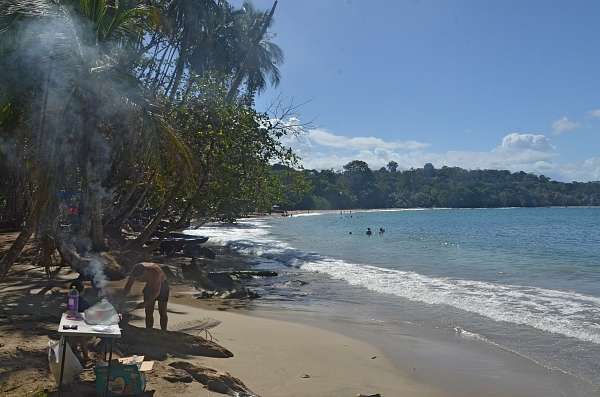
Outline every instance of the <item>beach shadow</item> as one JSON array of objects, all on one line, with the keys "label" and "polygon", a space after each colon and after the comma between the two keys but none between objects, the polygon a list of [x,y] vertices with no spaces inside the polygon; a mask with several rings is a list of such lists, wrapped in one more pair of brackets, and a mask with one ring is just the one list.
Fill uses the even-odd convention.
[{"label": "beach shadow", "polygon": [[177,331],[163,331],[156,329],[148,329],[126,324],[123,327],[123,336],[116,343],[120,351],[127,355],[143,355],[149,359],[158,360],[163,360],[170,356],[180,358],[188,358],[196,356],[219,358],[226,358],[233,357],[233,353],[214,342],[208,340],[201,337]]},{"label": "beach shadow", "polygon": [[4,332],[11,330],[25,334],[32,334],[37,335],[48,334],[51,324],[56,329],[58,325],[65,300],[63,294],[48,294],[44,295],[32,294],[20,295],[18,290],[13,293],[0,295],[0,325]]}]

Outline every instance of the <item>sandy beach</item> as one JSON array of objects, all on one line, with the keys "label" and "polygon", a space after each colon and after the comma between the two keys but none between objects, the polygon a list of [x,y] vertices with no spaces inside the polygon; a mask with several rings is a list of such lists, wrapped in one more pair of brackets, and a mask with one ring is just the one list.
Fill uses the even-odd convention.
[{"label": "sandy beach", "polygon": [[[288,396],[293,397],[324,396],[355,396],[361,393],[368,395],[379,393],[383,396],[448,396],[440,391],[426,385],[417,383],[409,379],[387,359],[382,351],[366,343],[329,331],[310,326],[238,313],[203,309],[198,305],[190,306],[183,303],[170,303],[170,324],[175,328],[192,325],[194,321],[209,317],[223,322],[211,332],[217,342],[233,352],[235,356],[227,359],[209,358],[197,358],[198,363],[209,367],[228,372],[244,381],[254,391],[264,397]],[[139,326],[143,323],[139,320],[131,323]],[[143,314],[140,310],[134,314]]]},{"label": "sandy beach", "polygon": [[[166,381],[173,369],[168,365],[182,360],[199,366],[229,373],[240,380],[257,395],[265,397],[272,396],[341,396],[372,395],[378,393],[382,396],[450,396],[432,387],[413,381],[390,361],[382,351],[365,342],[317,327],[262,317],[252,310],[236,311],[232,306],[246,307],[247,303],[237,304],[233,301],[198,300],[192,297],[190,286],[180,285],[174,288],[169,306],[169,330],[185,330],[192,335],[195,324],[209,318],[222,322],[210,331],[214,342],[233,353],[233,358],[212,358],[189,354],[169,354],[156,360],[155,370],[149,374],[148,390],[153,396],[184,395],[221,395],[210,391],[198,382]],[[9,279],[0,285],[0,297],[4,305],[1,315],[0,333],[2,337],[0,348],[0,390],[4,396],[38,396],[55,394],[56,386],[49,373],[46,356],[47,337],[56,338],[56,319],[63,290],[58,287],[71,277],[70,273],[61,274],[55,282],[49,283],[33,270],[28,275]],[[82,376],[84,386],[68,391],[67,395],[92,395],[93,378],[87,369]],[[143,327],[143,309],[131,311],[131,325]],[[141,302],[140,285],[136,285],[129,303]],[[151,359],[157,347],[149,340],[141,342],[148,348],[146,353]],[[111,284],[111,289],[120,289],[122,281]],[[205,336],[204,332],[196,332],[200,336]]]},{"label": "sandy beach", "polygon": [[[143,354],[155,361],[155,367],[148,377],[147,396],[219,396],[199,381],[185,380],[173,367],[185,363],[235,380],[257,395],[263,397],[364,396],[497,397],[564,396],[581,395],[568,384],[571,380],[532,362],[484,343],[430,334],[421,328],[375,328],[370,324],[350,320],[340,313],[291,311],[273,306],[269,308],[258,301],[227,299],[196,299],[197,291],[187,282],[173,282],[169,307],[169,331],[164,338],[158,329],[149,334],[144,331],[144,314],[141,308],[141,283],[136,283],[123,309],[129,313],[129,325],[123,330],[130,335],[121,341],[117,355]],[[65,268],[54,281],[47,281],[41,272],[24,265],[13,276],[0,283],[0,336],[0,394],[7,396],[37,396],[56,395],[56,386],[48,369],[46,348],[49,338],[57,339],[56,326],[68,283],[75,275]],[[93,396],[94,373],[88,368],[82,375],[80,383],[65,395],[71,396]],[[189,347],[187,335],[192,335],[197,345],[229,352],[233,357],[214,358]],[[240,256],[224,252],[213,266],[247,267]],[[209,320],[218,324],[206,333],[197,328]],[[110,282],[111,294],[122,288],[124,281]]]}]

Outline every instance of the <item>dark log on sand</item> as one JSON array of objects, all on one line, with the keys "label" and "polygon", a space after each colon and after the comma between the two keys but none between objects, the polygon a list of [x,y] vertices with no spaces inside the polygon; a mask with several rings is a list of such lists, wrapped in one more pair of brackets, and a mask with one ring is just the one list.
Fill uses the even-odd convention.
[{"label": "dark log on sand", "polygon": [[238,279],[249,279],[253,277],[274,277],[278,276],[278,272],[267,270],[238,270],[234,271],[228,271],[210,272],[209,275],[216,274],[225,274],[234,277]]},{"label": "dark log on sand", "polygon": [[92,280],[95,273],[100,269],[108,280],[114,281],[123,279],[125,276],[124,271],[115,258],[107,252],[98,253],[94,253],[87,256],[84,256],[77,252],[76,248],[72,245],[64,242],[58,242],[57,247],[64,261],[70,265],[73,269],[81,274],[84,279]]},{"label": "dark log on sand", "polygon": [[209,240],[209,237],[203,236],[193,235],[180,232],[156,232],[153,236],[158,238],[167,239],[175,239],[198,240],[202,240],[202,242],[205,242]]}]

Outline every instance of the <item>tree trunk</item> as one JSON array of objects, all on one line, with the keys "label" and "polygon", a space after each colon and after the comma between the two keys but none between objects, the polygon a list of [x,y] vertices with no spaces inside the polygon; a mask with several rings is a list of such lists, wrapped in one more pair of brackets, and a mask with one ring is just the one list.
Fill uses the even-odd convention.
[{"label": "tree trunk", "polygon": [[8,252],[4,256],[0,262],[0,279],[6,275],[16,259],[18,258],[33,233],[35,223],[32,219],[28,219],[23,229],[16,240],[11,246]]},{"label": "tree trunk", "polygon": [[159,78],[161,74],[162,70],[162,67],[163,63],[169,52],[169,48],[167,45],[167,49],[166,47],[163,52],[159,63],[154,74],[152,85],[155,89],[158,87],[159,83]]},{"label": "tree trunk", "polygon": [[111,211],[110,213],[104,216],[103,220],[103,224],[105,228],[115,219],[118,218],[129,208],[135,194],[139,189],[138,183],[134,183],[122,197],[119,201],[120,201],[119,206]]},{"label": "tree trunk", "polygon": [[189,222],[191,217],[190,217],[193,209],[193,205],[192,201],[190,201],[183,212],[178,221],[174,223],[174,225],[170,227],[168,231],[172,231],[180,229],[185,226]]},{"label": "tree trunk", "polygon": [[183,71],[185,62],[184,53],[181,53],[178,59],[175,72],[174,80],[172,80],[167,88],[167,92],[170,88],[171,91],[169,97],[170,100],[173,101],[177,92],[179,86],[183,75]]},{"label": "tree trunk", "polygon": [[95,251],[101,251],[106,250],[106,246],[104,238],[104,230],[102,220],[101,199],[97,191],[94,190],[91,205],[91,211],[90,236],[92,244],[92,249]]},{"label": "tree trunk", "polygon": [[203,187],[207,183],[208,179],[207,172],[205,171],[200,180],[198,184],[198,189],[189,201],[180,218],[170,229],[169,231],[177,230],[183,227],[187,223],[191,220],[191,215],[194,208],[193,204],[194,204],[195,200],[199,198],[202,192]]},{"label": "tree trunk", "polygon": [[5,276],[15,261],[19,256],[32,235],[36,227],[40,210],[46,204],[44,200],[42,203],[41,197],[45,197],[41,193],[37,201],[34,205],[28,217],[22,230],[17,238],[8,251],[0,261],[0,278]]},{"label": "tree trunk", "polygon": [[[176,48],[174,47],[171,52],[168,60],[167,65],[165,68],[165,70],[160,79],[155,89],[163,85],[166,77],[167,77],[170,68],[169,67],[170,63],[171,64]],[[165,92],[166,93],[168,90],[165,91]]]},{"label": "tree trunk", "polygon": [[55,249],[54,243],[52,238],[48,234],[44,234],[41,239],[41,250],[42,248],[40,264],[44,267],[47,278],[51,279],[52,275],[51,268],[53,264],[52,259],[52,255]]},{"label": "tree trunk", "polygon": [[141,247],[154,233],[158,227],[161,221],[166,213],[171,202],[175,197],[178,191],[178,188],[173,188],[167,197],[156,215],[150,223],[146,227],[142,232],[134,241],[132,244],[135,247]]},{"label": "tree trunk", "polygon": [[132,214],[140,205],[147,195],[151,185],[147,183],[144,189],[134,202],[119,216],[112,221],[107,227],[117,231],[121,226]]},{"label": "tree trunk", "polygon": [[[110,280],[121,280],[124,276],[124,272],[122,267],[114,257],[108,253],[92,254],[88,256],[83,256],[79,254],[74,246],[59,239],[56,242],[56,247],[64,261],[74,270],[81,274],[86,274],[89,276],[94,276],[94,272],[101,270],[104,275]],[[96,286],[102,287],[98,283],[99,279],[96,279]]]}]

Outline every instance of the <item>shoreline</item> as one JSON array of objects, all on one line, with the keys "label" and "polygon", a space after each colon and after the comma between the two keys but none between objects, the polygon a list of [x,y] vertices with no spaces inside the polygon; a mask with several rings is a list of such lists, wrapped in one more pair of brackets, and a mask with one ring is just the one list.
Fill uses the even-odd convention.
[{"label": "shoreline", "polygon": [[[415,326],[374,324],[349,316],[343,311],[311,310],[285,308],[276,301],[245,301],[217,299],[199,300],[193,296],[196,291],[189,281],[173,283],[169,312],[169,330],[177,330],[207,317],[222,321],[220,325],[210,331],[218,344],[234,353],[233,358],[184,357],[197,365],[227,372],[243,381],[251,390],[264,397],[355,396],[361,393],[367,395],[379,393],[383,396],[474,397],[499,397],[584,396],[595,395],[575,384],[569,376],[558,374],[519,355],[488,344]],[[158,363],[159,370],[149,380],[149,390],[156,390],[156,397],[173,393],[181,395],[204,395],[208,392],[198,383],[170,383],[163,377],[170,363],[183,357],[174,355]],[[211,261],[210,268],[253,268],[253,257],[225,249],[215,261]],[[32,351],[37,353],[41,342],[16,339],[3,348],[0,343],[0,354],[6,354],[7,349],[19,351],[19,347],[30,343]],[[143,309],[136,309],[132,325],[143,326]],[[141,302],[140,284],[136,283],[131,302]],[[110,288],[121,288],[124,281],[110,282]],[[22,288],[34,281],[21,280]],[[41,364],[47,366],[42,349]],[[176,267],[176,261],[165,264]]]},{"label": "shoreline", "polygon": [[[595,396],[598,388],[585,380],[564,370],[546,366],[532,358],[486,340],[477,339],[478,335],[465,332],[448,333],[443,330],[395,323],[382,331],[383,326],[354,318],[340,315],[347,307],[342,304],[333,309],[299,303],[281,301],[281,305],[276,300],[263,303],[259,300],[250,311],[250,315],[308,325],[334,332],[369,344],[386,353],[395,366],[412,381],[434,387],[438,390],[445,390],[446,395],[469,396],[520,396],[524,397],[543,396]],[[260,263],[256,255],[240,255],[251,263]]]},{"label": "shoreline", "polygon": [[428,330],[418,326],[408,330],[405,326],[386,328],[377,324],[368,324],[352,319],[336,319],[326,318],[325,313],[301,311],[290,312],[275,308],[271,310],[255,310],[253,315],[313,326],[359,340],[385,352],[386,356],[399,371],[410,380],[444,392],[448,396],[527,397],[568,396],[581,396],[596,395],[597,389],[575,376],[561,370],[549,368],[530,358],[488,342],[474,338],[443,334],[437,330]]},{"label": "shoreline", "polygon": [[[193,318],[206,316],[223,322],[211,332],[216,339],[235,354],[228,360],[202,358],[199,362],[244,379],[248,386],[262,396],[335,396],[379,393],[383,396],[402,395],[440,397],[534,397],[589,395],[588,385],[581,385],[575,377],[546,367],[528,358],[483,341],[439,334],[417,327],[411,330],[401,327],[384,328],[380,325],[367,324],[351,318],[331,317],[324,311],[287,310],[278,306],[262,307],[260,302],[232,306],[225,311],[222,303],[195,299],[187,288],[182,286],[174,295],[175,322],[193,322]],[[343,367],[343,376],[336,371]],[[310,378],[301,378],[306,373]]]},{"label": "shoreline", "polygon": [[[296,216],[319,215],[335,213],[339,214],[342,210],[344,215],[358,213],[381,212],[392,212],[415,211],[438,210],[462,210],[513,209],[529,209],[548,208],[561,209],[600,208],[600,206],[590,205],[582,205],[578,206],[537,206],[527,207],[523,206],[513,207],[414,207],[400,208],[396,207],[390,208],[363,208],[341,209],[321,209],[299,210],[290,210],[286,213]],[[280,213],[272,213],[270,214],[259,214],[243,218],[242,219],[269,217],[285,217]]]}]

